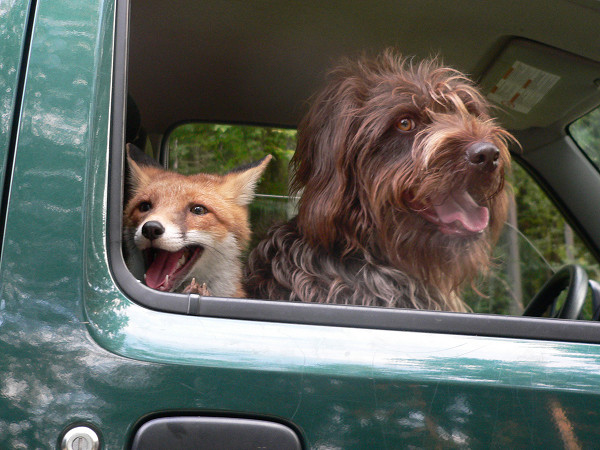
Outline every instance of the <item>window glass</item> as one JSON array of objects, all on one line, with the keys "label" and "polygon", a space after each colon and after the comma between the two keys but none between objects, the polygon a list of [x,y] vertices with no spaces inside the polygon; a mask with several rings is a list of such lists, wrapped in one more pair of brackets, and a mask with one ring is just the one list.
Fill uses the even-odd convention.
[{"label": "window glass", "polygon": [[[514,162],[509,181],[514,193],[514,201],[511,205],[509,216],[501,236],[494,250],[493,265],[488,275],[478,280],[465,294],[465,299],[475,312],[520,315],[523,309],[555,271],[567,264],[578,264],[584,267],[591,279],[600,279],[600,268],[598,263],[543,191],[524,169]],[[587,301],[583,317],[591,318],[591,301]]]},{"label": "window glass", "polygon": [[569,131],[572,137],[595,165],[600,169],[600,108],[597,108],[579,119],[569,126]]},{"label": "window glass", "polygon": [[[515,163],[509,180],[514,196],[506,226],[494,250],[493,264],[487,275],[474,281],[464,294],[464,298],[474,312],[510,315],[520,315],[529,301],[554,272],[565,264],[576,263],[584,267],[592,279],[600,279],[600,267],[543,191],[525,171]],[[287,168],[295,147],[296,131],[290,130],[250,126],[221,125],[202,123],[190,123],[176,128],[169,136],[168,143],[170,168],[185,174],[200,172],[223,173],[250,162],[256,161],[271,153],[274,157],[257,190],[258,194],[250,209],[253,237],[250,248],[256,245],[272,224],[289,219],[295,214],[295,200],[287,198],[288,178]],[[591,302],[587,302],[584,316],[591,317]]]}]

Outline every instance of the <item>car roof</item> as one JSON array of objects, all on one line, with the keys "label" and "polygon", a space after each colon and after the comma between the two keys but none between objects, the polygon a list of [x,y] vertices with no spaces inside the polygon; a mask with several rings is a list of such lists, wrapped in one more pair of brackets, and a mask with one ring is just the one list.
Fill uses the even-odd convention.
[{"label": "car roof", "polygon": [[597,39],[600,22],[600,2],[595,0],[552,1],[538,0],[525,2],[501,1],[365,1],[361,0],[335,1],[210,0],[201,2],[194,0],[131,0],[129,90],[139,107],[146,130],[151,134],[162,134],[174,123],[192,119],[241,123],[270,124],[295,127],[306,107],[306,102],[322,83],[326,72],[342,57],[377,52],[387,47],[395,47],[405,55],[420,58],[437,55],[448,65],[465,72],[489,89],[511,58],[553,73],[562,80],[548,95],[546,105],[532,110],[527,115],[501,110],[499,116],[506,127],[512,130],[552,129],[561,132],[566,124],[593,108],[600,102],[600,45]]}]

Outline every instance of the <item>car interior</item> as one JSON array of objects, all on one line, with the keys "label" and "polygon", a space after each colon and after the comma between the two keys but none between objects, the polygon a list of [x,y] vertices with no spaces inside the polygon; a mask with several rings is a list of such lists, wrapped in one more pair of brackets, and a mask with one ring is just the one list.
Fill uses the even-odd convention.
[{"label": "car interior", "polygon": [[[256,0],[252,1],[132,0],[129,5],[121,2],[116,43],[123,48],[123,113],[127,123],[122,129],[124,143],[133,143],[165,167],[169,166],[169,136],[179,125],[191,122],[261,126],[295,130],[307,106],[307,102],[323,83],[326,74],[342,57],[375,54],[391,46],[416,59],[436,57],[473,78],[493,105],[498,121],[516,137],[521,145],[511,148],[517,170],[533,178],[587,249],[593,268],[600,256],[600,173],[594,159],[600,149],[583,150],[571,134],[570,125],[600,106],[600,47],[589,40],[598,33],[596,26],[600,18],[600,3],[593,0],[530,1],[516,4],[506,0],[478,2],[459,0],[452,2],[425,1],[421,2],[351,0],[346,2]],[[153,296],[145,290],[143,296],[147,306],[161,310],[165,294]],[[600,303],[599,290],[592,282],[590,305],[587,318],[591,318]],[[170,294],[171,298],[181,297],[182,307],[169,300],[169,309],[189,314],[188,296]],[[116,176],[122,176],[123,151],[113,148]],[[524,80],[539,79],[533,92],[523,88]],[[121,192],[116,188],[111,206],[122,205]],[[567,270],[565,284],[573,283],[573,274]],[[132,285],[129,274],[123,274],[124,283]],[[112,230],[121,226],[116,214]],[[587,276],[592,280],[598,272],[588,271]],[[525,315],[542,315],[535,309]]]}]

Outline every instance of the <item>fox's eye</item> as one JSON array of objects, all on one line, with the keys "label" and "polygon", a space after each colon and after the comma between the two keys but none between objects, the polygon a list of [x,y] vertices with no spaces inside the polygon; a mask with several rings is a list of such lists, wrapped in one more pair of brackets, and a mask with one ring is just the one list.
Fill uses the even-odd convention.
[{"label": "fox's eye", "polygon": [[150,202],[144,201],[145,202],[141,202],[138,206],[138,210],[141,212],[145,212],[149,211],[152,207],[152,205]]},{"label": "fox's eye", "polygon": [[190,208],[190,210],[191,212],[196,215],[203,215],[208,213],[208,212],[207,208],[201,205],[195,205]]},{"label": "fox's eye", "polygon": [[415,127],[415,123],[412,119],[407,117],[404,117],[400,119],[395,123],[396,130],[403,132],[407,132],[413,130]]}]

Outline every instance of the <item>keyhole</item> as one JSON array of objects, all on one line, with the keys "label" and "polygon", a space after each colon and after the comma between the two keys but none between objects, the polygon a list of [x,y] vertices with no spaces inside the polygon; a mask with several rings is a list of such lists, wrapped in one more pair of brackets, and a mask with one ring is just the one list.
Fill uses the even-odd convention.
[{"label": "keyhole", "polygon": [[86,438],[82,437],[77,437],[73,440],[72,445],[72,449],[75,450],[91,450],[91,446],[89,441]]}]

